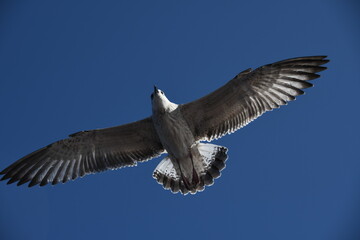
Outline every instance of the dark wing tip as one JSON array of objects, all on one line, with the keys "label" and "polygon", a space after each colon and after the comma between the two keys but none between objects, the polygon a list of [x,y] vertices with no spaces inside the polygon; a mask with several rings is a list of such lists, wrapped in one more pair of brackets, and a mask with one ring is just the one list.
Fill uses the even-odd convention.
[{"label": "dark wing tip", "polygon": [[36,182],[34,177],[28,185],[29,188],[34,186],[40,183],[37,181]]},{"label": "dark wing tip", "polygon": [[39,186],[41,187],[47,185],[49,183],[47,179],[48,178],[45,178],[40,182]]},{"label": "dark wing tip", "polygon": [[1,176],[3,177],[0,179],[0,181],[3,181],[11,177],[5,175],[3,175],[7,172],[3,172],[0,174],[5,176]]},{"label": "dark wing tip", "polygon": [[309,82],[304,81],[304,86],[301,88],[304,89],[314,87],[314,84],[313,84]]},{"label": "dark wing tip", "polygon": [[13,183],[19,180],[20,179],[11,178],[7,183],[8,185]]}]

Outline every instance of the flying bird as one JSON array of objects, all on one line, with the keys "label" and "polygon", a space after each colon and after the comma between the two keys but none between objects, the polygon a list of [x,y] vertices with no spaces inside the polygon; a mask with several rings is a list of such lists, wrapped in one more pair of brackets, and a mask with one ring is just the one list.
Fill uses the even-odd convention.
[{"label": "flying bird", "polygon": [[167,152],[167,154],[158,165],[152,175],[165,189],[169,189],[172,193],[194,194],[213,184],[215,179],[219,177],[228,157],[228,149],[222,146],[206,143],[234,132],[243,127],[260,116],[264,113],[294,100],[296,96],[304,94],[303,89],[314,86],[309,81],[320,77],[316,73],[327,69],[322,65],[330,61],[324,56],[309,56],[289,59],[262,66],[254,70],[248,69],[240,73],[220,88],[209,94],[197,100],[184,104],[177,104],[169,101],[164,92],[156,87],[151,95],[152,115],[145,119],[127,124],[109,128],[83,131],[69,135],[69,138],[58,141],[27,155],[0,172],[3,176],[1,180],[9,179],[8,184],[16,182],[18,186],[30,182],[28,186],[63,183],[91,173],[120,168],[127,166],[136,166],[138,162],[144,162]]}]

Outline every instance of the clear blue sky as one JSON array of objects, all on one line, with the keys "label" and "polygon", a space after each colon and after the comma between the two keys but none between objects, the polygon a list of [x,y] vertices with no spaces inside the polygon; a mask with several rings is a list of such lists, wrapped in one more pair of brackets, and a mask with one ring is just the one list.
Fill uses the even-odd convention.
[{"label": "clear blue sky", "polygon": [[360,239],[360,167],[359,146],[360,32],[359,4],[354,1],[324,1],[314,0],[292,1],[210,1],[136,0],[132,1],[1,1],[0,6],[0,146],[0,169],[4,168],[21,157],[41,147],[77,131],[119,125],[149,116],[151,112],[150,97],[154,84],[166,92],[171,100],[178,103],[185,103],[212,91],[246,68],[253,67],[292,57],[314,55],[328,55],[331,60],[322,76],[307,93],[288,105],[266,114],[238,132],[216,142],[229,148],[229,160],[221,178],[203,192],[193,196],[174,195],[162,189],[151,176],[159,158],[135,167],[91,175],[63,185],[28,188],[0,182],[0,240],[31,239],[176,239],[317,240]]}]

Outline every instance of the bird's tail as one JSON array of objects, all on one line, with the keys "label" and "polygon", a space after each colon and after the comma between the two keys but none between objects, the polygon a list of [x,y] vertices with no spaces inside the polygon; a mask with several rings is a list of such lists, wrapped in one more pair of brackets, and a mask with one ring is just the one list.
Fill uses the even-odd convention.
[{"label": "bird's tail", "polygon": [[189,189],[188,184],[186,184],[181,176],[177,172],[168,156],[163,159],[158,165],[154,171],[153,176],[157,181],[160,184],[166,189],[170,190],[174,193],[180,192],[185,195],[190,192],[192,194],[204,190],[205,186],[210,186],[214,183],[214,179],[218,178],[221,174],[221,172],[225,167],[225,163],[228,157],[227,152],[227,148],[225,147],[212,144],[198,143],[197,147],[201,156],[202,164],[203,167],[199,174],[200,181],[198,185],[194,189]]}]

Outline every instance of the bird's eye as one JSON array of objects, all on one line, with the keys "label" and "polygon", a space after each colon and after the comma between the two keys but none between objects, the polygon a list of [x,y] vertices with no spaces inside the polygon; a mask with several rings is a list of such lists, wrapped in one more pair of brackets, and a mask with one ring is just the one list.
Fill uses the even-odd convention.
[{"label": "bird's eye", "polygon": [[164,94],[163,90],[162,92],[161,90],[161,94]]},{"label": "bird's eye", "polygon": [[151,94],[151,100],[153,100],[154,96],[155,95]]}]

